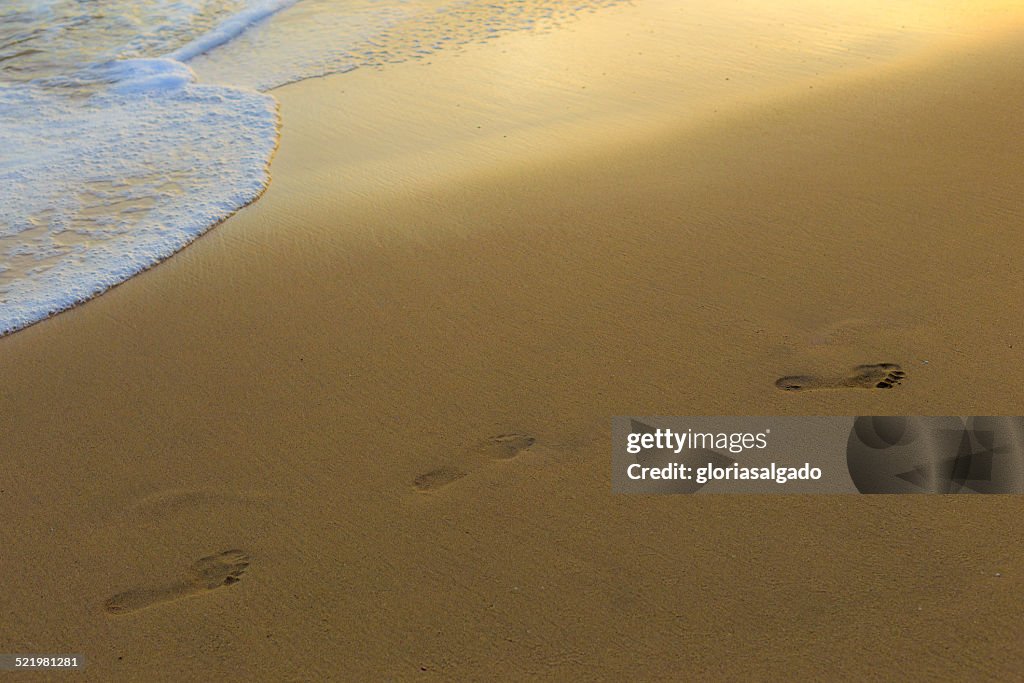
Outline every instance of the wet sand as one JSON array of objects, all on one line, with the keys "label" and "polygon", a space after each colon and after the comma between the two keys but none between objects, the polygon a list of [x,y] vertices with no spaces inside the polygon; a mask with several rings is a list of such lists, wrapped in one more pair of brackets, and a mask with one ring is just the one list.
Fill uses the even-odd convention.
[{"label": "wet sand", "polygon": [[[284,127],[267,194],[174,258],[67,313],[0,340],[4,473],[0,490],[4,652],[77,652],[88,659],[85,680],[548,679],[1010,679],[1023,670],[1024,526],[1018,497],[614,496],[610,493],[610,417],[627,414],[1020,414],[1024,408],[1022,218],[1024,138],[1024,32],[942,41],[905,59],[815,80],[795,78],[672,110],[671,73],[645,84],[643,108],[622,108],[634,98],[584,100],[560,124],[542,125],[562,84],[532,88],[520,107],[444,87],[499,64],[503,43],[389,68],[387,90],[359,72],[278,89]],[[903,381],[886,390],[860,386],[857,365],[898,364]],[[798,391],[779,390],[778,379],[808,377]],[[607,110],[583,116],[599,100]]]}]

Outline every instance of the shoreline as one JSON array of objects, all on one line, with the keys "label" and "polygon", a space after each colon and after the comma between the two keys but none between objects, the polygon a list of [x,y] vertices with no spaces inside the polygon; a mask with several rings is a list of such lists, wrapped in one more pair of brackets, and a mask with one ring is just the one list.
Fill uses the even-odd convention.
[{"label": "shoreline", "polygon": [[[600,136],[591,147],[542,152],[558,133],[526,128],[485,144],[458,142],[457,131],[486,123],[490,102],[452,119],[457,94],[446,90],[386,139],[370,134],[398,115],[422,73],[453,83],[500,53],[498,43],[480,48],[478,64],[450,59],[392,69],[390,90],[361,88],[354,72],[276,89],[283,126],[267,192],[174,257],[74,309],[0,340],[7,485],[0,487],[8,607],[6,651],[80,651],[89,662],[85,680],[259,677],[433,678],[704,677],[740,678],[815,677],[863,678],[884,670],[908,678],[1008,676],[1022,669],[1024,557],[1004,540],[1024,534],[1015,497],[613,496],[610,492],[610,416],[633,414],[1000,414],[1021,412],[1024,276],[1020,266],[1022,121],[1024,46],[1007,40],[817,87],[800,97],[768,99],[698,121],[637,123],[640,143]],[[864,363],[899,363],[907,379],[888,391],[851,387],[850,372]],[[792,375],[843,388],[781,392],[775,382]],[[452,142],[421,156],[415,140]],[[230,577],[232,585],[208,589],[209,577]],[[382,110],[379,123],[358,115]]]}]

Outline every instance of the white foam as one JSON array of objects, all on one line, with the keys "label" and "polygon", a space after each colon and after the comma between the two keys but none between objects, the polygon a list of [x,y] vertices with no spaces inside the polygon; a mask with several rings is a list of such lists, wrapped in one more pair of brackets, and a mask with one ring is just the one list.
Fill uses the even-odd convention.
[{"label": "white foam", "polygon": [[139,59],[117,60],[97,67],[94,71],[100,79],[113,81],[109,91],[125,94],[161,91],[165,92],[179,90],[196,81],[196,75],[188,66],[179,61],[167,58],[157,58],[155,59]]},{"label": "white foam", "polygon": [[81,103],[34,88],[0,88],[0,149],[5,150],[0,179],[5,194],[0,209],[0,333],[12,331],[85,300],[170,256],[215,224],[258,196],[267,182],[266,166],[276,143],[276,104],[271,97],[251,91],[176,82],[174,88],[152,87],[167,75],[160,67],[138,78],[155,64],[134,65],[136,76],[125,81],[129,92],[105,91]]},{"label": "white foam", "polygon": [[247,8],[233,15],[219,24],[215,28],[168,55],[170,59],[185,62],[201,54],[205,53],[234,39],[255,24],[283,9],[295,4],[298,0],[253,0]]}]

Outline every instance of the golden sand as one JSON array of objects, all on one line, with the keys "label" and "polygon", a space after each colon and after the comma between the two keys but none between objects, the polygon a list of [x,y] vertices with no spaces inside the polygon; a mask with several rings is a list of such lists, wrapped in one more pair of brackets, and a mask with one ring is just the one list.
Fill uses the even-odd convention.
[{"label": "golden sand", "polygon": [[[1012,679],[1024,669],[1024,558],[1018,546],[1024,527],[1018,497],[614,496],[610,493],[610,417],[625,414],[1021,414],[1024,262],[1020,259],[1024,188],[1024,33],[1004,28],[933,40],[897,59],[776,80],[754,72],[735,98],[716,79],[699,103],[682,95],[687,69],[667,70],[624,92],[625,75],[600,87],[602,65],[581,57],[567,68],[578,84],[607,88],[595,97],[565,94],[570,77],[526,77],[552,68],[556,36],[514,36],[432,60],[294,84],[278,91],[284,128],[266,196],[163,264],[79,308],[0,340],[4,473],[0,490],[4,652],[80,652],[89,661],[82,680],[699,679]],[[828,386],[849,384],[851,367],[881,362],[899,364],[907,379],[892,390],[779,391],[776,379],[800,373]],[[577,38],[569,53],[600,55],[609,14],[564,29]],[[674,30],[640,8],[617,9],[617,20]],[[672,44],[639,34],[626,47],[651,46]],[[658,55],[627,68],[650,74]]]}]

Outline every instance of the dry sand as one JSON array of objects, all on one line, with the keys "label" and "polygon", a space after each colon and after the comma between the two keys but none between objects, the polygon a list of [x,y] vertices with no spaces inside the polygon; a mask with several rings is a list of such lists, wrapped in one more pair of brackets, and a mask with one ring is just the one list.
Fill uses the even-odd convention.
[{"label": "dry sand", "polygon": [[[886,65],[711,98],[706,106],[672,111],[666,75],[643,86],[658,112],[646,118],[617,106],[542,127],[546,102],[534,89],[521,108],[445,89],[514,44],[501,42],[390,69],[385,91],[360,72],[297,84],[279,90],[284,128],[270,189],[260,200],[169,261],[73,311],[0,340],[2,652],[81,652],[89,662],[81,680],[691,679],[1014,679],[1024,671],[1024,518],[1019,497],[611,496],[609,417],[622,414],[1019,414],[1024,411],[1024,261],[1020,260],[1024,188],[1024,32],[947,41]],[[901,364],[907,380],[890,390],[779,391],[776,379],[799,373],[842,384],[851,367],[880,362]]]}]

